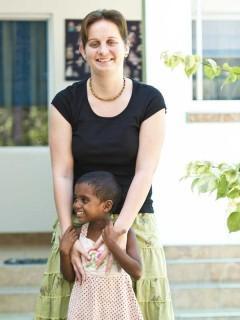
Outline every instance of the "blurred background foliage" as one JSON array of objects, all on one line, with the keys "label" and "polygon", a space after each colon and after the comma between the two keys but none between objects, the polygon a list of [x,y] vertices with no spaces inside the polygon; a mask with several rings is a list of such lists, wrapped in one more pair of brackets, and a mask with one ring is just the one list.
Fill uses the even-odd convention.
[{"label": "blurred background foliage", "polygon": [[48,145],[48,110],[45,106],[41,107],[32,106],[31,108],[0,108],[0,146],[43,146]]}]

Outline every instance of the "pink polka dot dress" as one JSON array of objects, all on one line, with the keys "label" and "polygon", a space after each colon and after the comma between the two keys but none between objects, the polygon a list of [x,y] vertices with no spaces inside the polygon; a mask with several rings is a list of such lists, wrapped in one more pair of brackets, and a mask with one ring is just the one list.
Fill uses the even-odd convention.
[{"label": "pink polka dot dress", "polygon": [[[105,273],[106,261],[96,270],[96,261],[98,257],[104,249],[105,245],[104,244],[96,251],[90,251],[91,261],[84,261],[84,265],[87,277],[87,279],[81,286],[78,281],[75,281],[70,298],[68,313],[68,320],[143,320],[143,318],[132,287],[132,282],[130,276],[114,261],[111,271],[107,274]],[[94,246],[95,242],[88,238],[87,235],[88,224],[84,224],[82,228],[80,236],[81,241],[86,250],[88,251]]]}]

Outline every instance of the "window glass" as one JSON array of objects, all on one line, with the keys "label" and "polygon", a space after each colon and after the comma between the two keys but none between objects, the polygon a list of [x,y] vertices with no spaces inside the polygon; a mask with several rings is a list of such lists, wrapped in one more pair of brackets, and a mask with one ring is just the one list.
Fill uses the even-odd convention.
[{"label": "window glass", "polygon": [[[240,41],[237,40],[240,39],[240,21],[236,20],[202,20],[202,40],[203,58],[212,58],[220,65],[226,62],[231,66],[240,66]],[[211,80],[204,78],[203,81],[203,100],[235,100],[240,99],[240,86],[239,81],[233,84],[227,85],[221,88],[225,78],[223,74],[222,76]],[[193,19],[192,26],[192,33],[193,53],[196,54],[196,21]],[[193,80],[193,99],[196,100],[196,78],[194,75]]]},{"label": "window glass", "polygon": [[48,95],[47,90],[47,25],[45,21],[0,21],[0,146],[22,146],[47,145],[47,99]]}]

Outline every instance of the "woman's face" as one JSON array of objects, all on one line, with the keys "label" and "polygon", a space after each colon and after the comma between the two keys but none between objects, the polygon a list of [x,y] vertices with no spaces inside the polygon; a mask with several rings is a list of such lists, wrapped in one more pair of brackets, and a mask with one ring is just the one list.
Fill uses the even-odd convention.
[{"label": "woman's face", "polygon": [[117,70],[123,71],[124,56],[128,53],[128,46],[124,42],[120,34],[117,26],[113,22],[106,20],[99,20],[91,25],[88,30],[88,40],[84,49],[81,47],[81,53],[85,58],[91,69],[91,73],[114,72]]}]

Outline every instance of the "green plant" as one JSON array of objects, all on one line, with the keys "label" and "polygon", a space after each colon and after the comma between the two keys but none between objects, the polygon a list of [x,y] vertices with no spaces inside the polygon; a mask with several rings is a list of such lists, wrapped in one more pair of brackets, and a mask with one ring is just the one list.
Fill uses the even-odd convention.
[{"label": "green plant", "polygon": [[183,66],[185,74],[189,77],[195,74],[198,70],[200,66],[203,66],[203,72],[205,76],[209,79],[214,79],[223,75],[225,78],[222,87],[227,84],[233,83],[240,80],[240,66],[230,66],[226,61],[223,65],[218,65],[216,61],[210,58],[202,58],[198,55],[185,55],[181,53],[176,52],[172,54],[166,51],[161,53],[161,58],[166,66],[172,69],[176,68],[178,66]]},{"label": "green plant", "polygon": [[240,230],[240,163],[236,164],[225,164],[227,163],[214,164],[208,161],[195,161],[189,163],[186,168],[186,174],[182,179],[192,179],[191,188],[192,191],[196,190],[200,193],[213,193],[216,195],[216,199],[225,198],[228,200],[227,215],[228,213],[227,224],[228,228],[230,232],[235,232]]},{"label": "green plant", "polygon": [[[17,145],[26,146],[42,146],[48,144],[48,111],[47,107],[43,106],[44,107],[31,106],[31,108],[21,108],[21,119],[16,117],[16,108],[0,108],[0,146],[19,146]],[[14,132],[14,127],[17,123],[18,128],[20,128],[20,132],[16,139]]]},{"label": "green plant", "polygon": [[47,145],[48,143],[48,109],[46,108],[42,108],[34,106],[32,106],[29,111],[28,115],[25,119],[23,123],[24,133],[24,140],[27,145],[32,145],[36,146]]},{"label": "green plant", "polygon": [[[188,164],[186,168],[186,175],[181,179],[192,179],[191,187],[192,191],[197,189],[199,193],[216,193],[216,199],[225,198],[228,200],[228,205],[227,212],[228,216],[227,221],[227,225],[230,232],[235,232],[240,230],[240,164],[225,164],[227,163],[214,164],[209,161],[193,161]],[[215,60],[208,58],[203,58],[198,55],[186,55],[176,52],[172,54],[166,51],[161,54],[161,58],[166,66],[173,69],[179,66],[183,66],[185,74],[189,77],[195,74],[199,68],[203,66],[203,74],[209,79],[213,80],[218,77],[223,76],[225,77],[222,86],[236,82],[240,80],[240,66],[231,66],[226,62],[219,66]]]}]

